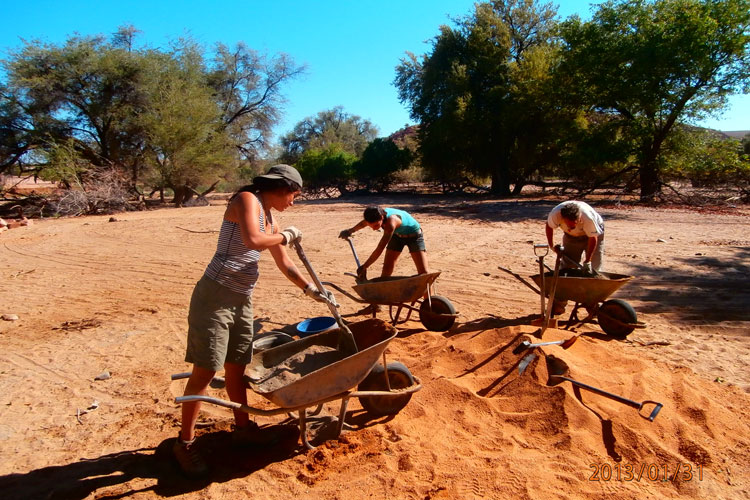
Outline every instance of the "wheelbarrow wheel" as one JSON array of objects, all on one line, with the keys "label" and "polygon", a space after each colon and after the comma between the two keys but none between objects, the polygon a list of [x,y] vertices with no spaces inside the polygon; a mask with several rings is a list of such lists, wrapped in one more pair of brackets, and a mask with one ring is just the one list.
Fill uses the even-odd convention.
[{"label": "wheelbarrow wheel", "polygon": [[453,305],[447,298],[437,295],[430,296],[431,307],[427,300],[423,300],[420,306],[419,313],[421,323],[430,331],[440,332],[449,330],[455,322],[455,309]]},{"label": "wheelbarrow wheel", "polygon": [[615,338],[623,339],[635,329],[633,325],[637,324],[637,316],[635,310],[626,302],[620,299],[612,299],[605,302],[601,305],[597,316],[599,324],[604,332]]},{"label": "wheelbarrow wheel", "polygon": [[[359,398],[361,406],[368,412],[376,416],[397,414],[410,401],[412,394],[408,393],[401,395],[368,396]],[[414,379],[407,367],[399,362],[388,362],[388,378],[391,390],[408,388],[414,384]],[[385,370],[383,364],[377,364],[359,385],[357,390],[364,391],[388,391],[388,384],[385,377]]]}]

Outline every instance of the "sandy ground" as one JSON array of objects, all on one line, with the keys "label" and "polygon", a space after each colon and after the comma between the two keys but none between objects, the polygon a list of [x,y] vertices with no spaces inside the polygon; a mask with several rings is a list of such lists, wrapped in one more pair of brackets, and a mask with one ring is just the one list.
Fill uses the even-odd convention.
[{"label": "sandy ground", "polygon": [[[236,451],[229,446],[230,413],[210,404],[201,415],[198,442],[214,469],[208,481],[189,481],[177,473],[168,453],[179,426],[179,406],[175,402],[185,382],[170,380],[170,374],[185,371],[186,314],[191,290],[214,252],[223,206],[169,209],[106,216],[42,221],[0,234],[0,314],[18,315],[17,321],[0,321],[0,495],[4,498],[317,498],[359,500],[374,498],[438,499],[507,498],[750,498],[750,252],[750,218],[747,209],[716,213],[597,204],[607,223],[606,270],[636,276],[614,295],[630,303],[646,325],[621,342],[606,336],[595,323],[578,328],[581,338],[566,351],[555,345],[535,349],[536,357],[520,375],[519,356],[512,351],[522,340],[538,340],[531,322],[539,315],[539,296],[498,266],[528,277],[539,269],[530,242],[544,242],[543,221],[554,200],[494,201],[413,197],[301,202],[278,218],[303,230],[305,252],[320,277],[349,290],[354,280],[342,273],[356,269],[349,247],[335,235],[358,220],[363,204],[377,201],[413,212],[424,226],[431,269],[442,271],[436,292],[452,300],[460,316],[450,332],[427,332],[416,316],[399,326],[399,335],[388,345],[388,359],[402,361],[423,384],[405,408],[393,417],[372,417],[352,398],[345,421],[350,427],[339,440],[325,439],[334,432],[338,404],[327,404],[309,432],[317,450],[301,448],[293,421],[284,415],[257,418],[259,425],[276,427],[285,439],[271,449]],[[303,319],[329,313],[284,279],[265,253],[254,304],[259,331],[285,330]],[[564,382],[551,386],[545,358],[564,360],[572,378],[636,401],[655,400],[664,405],[654,422],[639,417],[638,410]],[[380,234],[362,231],[354,240],[362,259],[374,247]],[[342,313],[349,315],[363,306],[338,293]],[[568,339],[573,332],[549,328],[542,340]],[[396,274],[411,275],[414,267],[406,254],[399,262]],[[269,402],[251,393],[251,406],[273,409]]]}]

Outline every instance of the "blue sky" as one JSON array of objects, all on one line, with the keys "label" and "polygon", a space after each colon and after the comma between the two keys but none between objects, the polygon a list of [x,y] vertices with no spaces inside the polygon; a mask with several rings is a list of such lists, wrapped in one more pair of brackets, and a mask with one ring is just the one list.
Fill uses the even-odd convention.
[{"label": "blue sky", "polygon": [[[170,40],[187,35],[208,47],[219,41],[230,46],[242,40],[251,48],[268,54],[287,53],[299,64],[307,64],[306,75],[284,87],[287,100],[283,120],[274,131],[282,135],[304,118],[339,105],[348,113],[368,119],[378,127],[381,136],[387,135],[412,122],[406,108],[399,102],[393,82],[396,67],[407,50],[420,55],[430,51],[429,41],[436,35],[441,24],[450,24],[452,18],[467,15],[472,11],[474,0],[229,0],[202,1],[84,0],[54,1],[29,0],[9,2],[3,6],[4,29],[0,31],[0,52],[4,58],[8,50],[21,47],[21,39],[60,43],[74,33],[84,35],[111,34],[121,25],[131,24],[141,31],[140,42],[156,47],[167,47]],[[750,95],[732,97],[731,106],[720,118],[701,123],[701,125],[727,131],[750,129]],[[560,17],[567,17],[577,12],[584,19],[590,16],[590,1],[566,0],[559,8]]]}]

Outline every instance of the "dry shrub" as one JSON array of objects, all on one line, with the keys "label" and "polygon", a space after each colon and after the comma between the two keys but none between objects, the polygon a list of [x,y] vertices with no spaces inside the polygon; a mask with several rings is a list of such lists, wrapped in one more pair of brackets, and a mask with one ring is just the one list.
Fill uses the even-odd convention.
[{"label": "dry shrub", "polygon": [[76,186],[62,193],[60,198],[50,203],[55,214],[69,216],[116,213],[128,209],[128,202],[132,197],[127,184],[120,173],[113,169],[87,172],[85,179]]}]

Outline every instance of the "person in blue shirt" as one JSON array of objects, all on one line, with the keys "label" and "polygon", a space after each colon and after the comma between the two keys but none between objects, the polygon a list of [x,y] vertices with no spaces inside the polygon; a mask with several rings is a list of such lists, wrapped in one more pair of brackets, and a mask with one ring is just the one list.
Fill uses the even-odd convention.
[{"label": "person in blue shirt", "polygon": [[385,249],[385,256],[381,276],[387,277],[392,275],[397,260],[401,254],[404,247],[408,247],[411,256],[419,274],[427,273],[427,260],[425,243],[422,230],[419,223],[407,212],[393,208],[383,208],[379,206],[371,206],[364,209],[363,220],[350,229],[346,229],[340,232],[339,237],[343,239],[349,238],[355,232],[366,227],[376,230],[383,229],[383,235],[374,251],[358,269],[357,274],[361,281],[366,280],[366,270],[377,261]]}]

